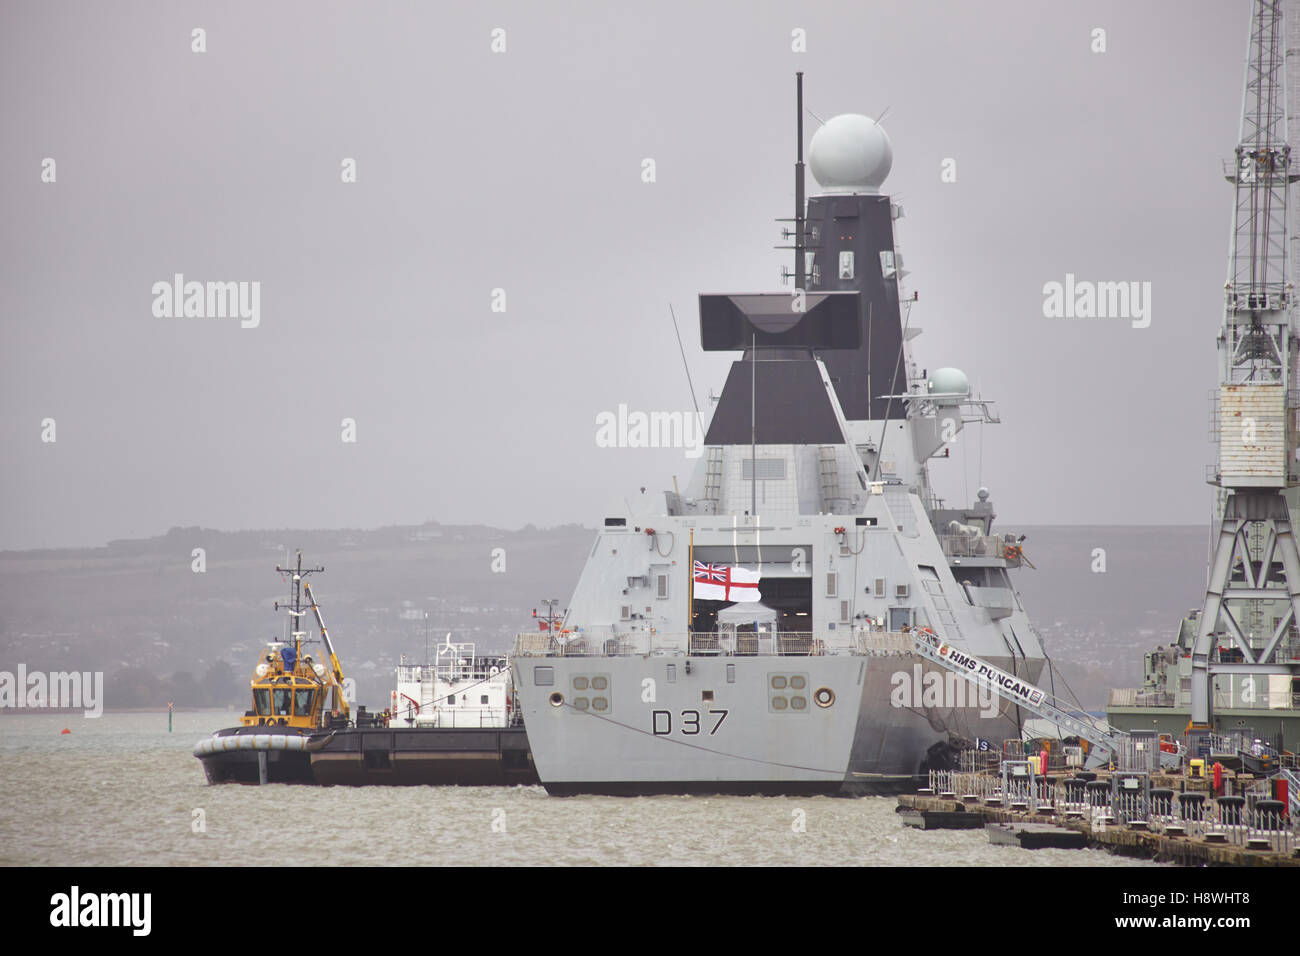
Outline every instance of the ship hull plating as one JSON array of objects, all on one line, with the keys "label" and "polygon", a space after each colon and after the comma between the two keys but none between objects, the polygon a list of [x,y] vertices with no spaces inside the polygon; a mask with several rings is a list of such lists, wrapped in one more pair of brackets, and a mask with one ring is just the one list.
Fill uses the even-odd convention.
[{"label": "ship hull plating", "polygon": [[534,785],[539,781],[532,763],[527,735],[523,727],[501,728],[355,728],[319,735],[311,742],[310,769],[315,783],[323,785],[353,785],[419,786],[424,785],[499,786]]},{"label": "ship hull plating", "polygon": [[304,750],[295,750],[277,746],[257,747],[257,743],[274,738],[303,738],[304,734],[295,729],[289,729],[276,733],[267,733],[266,727],[241,727],[218,730],[213,738],[237,738],[248,746],[238,746],[223,750],[211,749],[207,752],[195,752],[202,764],[207,782],[211,784],[239,783],[255,785],[261,783],[261,765],[265,761],[267,783],[309,784],[314,782],[309,754]]},{"label": "ship hull plating", "polygon": [[[996,706],[929,707],[901,692],[933,671],[916,656],[829,656],[533,658],[515,661],[527,725],[545,729],[532,735],[534,759],[544,786],[551,795],[598,794],[629,795],[711,793],[769,795],[868,795],[911,790],[928,769],[947,766],[953,744],[982,737],[994,742],[1018,734],[1015,719]],[[607,682],[598,694],[590,688],[599,677]],[[605,699],[603,711],[592,709],[596,695]]]}]

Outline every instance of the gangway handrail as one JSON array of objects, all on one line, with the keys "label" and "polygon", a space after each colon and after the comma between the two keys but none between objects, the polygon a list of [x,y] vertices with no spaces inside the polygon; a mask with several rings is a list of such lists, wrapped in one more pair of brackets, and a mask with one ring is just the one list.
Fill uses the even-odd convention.
[{"label": "gangway handrail", "polygon": [[[1096,749],[1111,755],[1117,755],[1122,743],[1130,735],[1092,716],[1069,707],[1048,692],[1017,679],[1011,686],[999,680],[999,676],[1012,677],[947,642],[941,642],[928,628],[918,628],[912,632],[916,650],[924,657],[980,686],[985,687],[1022,708],[1093,744]],[[1090,753],[1089,763],[1094,765],[1110,758]],[[951,651],[957,651],[962,664],[952,656]]]},{"label": "gangway handrail", "polygon": [[1300,814],[1300,774],[1286,767],[1279,767],[1279,773],[1288,783],[1288,793],[1290,808],[1294,814]]}]

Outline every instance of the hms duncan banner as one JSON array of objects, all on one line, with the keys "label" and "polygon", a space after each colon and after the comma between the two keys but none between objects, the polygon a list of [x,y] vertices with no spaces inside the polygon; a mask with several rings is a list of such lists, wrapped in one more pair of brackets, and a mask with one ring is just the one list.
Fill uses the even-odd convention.
[{"label": "hms duncan banner", "polygon": [[945,642],[939,648],[939,656],[968,670],[973,677],[989,682],[1026,704],[1035,705],[1042,703],[1045,696],[1043,691],[977,658],[971,656],[953,647]]}]

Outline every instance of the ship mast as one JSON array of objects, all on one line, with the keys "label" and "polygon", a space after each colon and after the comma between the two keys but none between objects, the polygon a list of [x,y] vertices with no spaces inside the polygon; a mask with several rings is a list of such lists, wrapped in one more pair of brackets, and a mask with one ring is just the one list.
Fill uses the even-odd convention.
[{"label": "ship mast", "polygon": [[[1288,204],[1290,184],[1298,179],[1287,138],[1283,0],[1256,0],[1251,19],[1239,140],[1233,160],[1225,165],[1225,178],[1234,185],[1235,195],[1222,327],[1218,339],[1220,380],[1214,416],[1219,458],[1211,482],[1219,487],[1221,517],[1197,634],[1192,650],[1191,721],[1198,728],[1212,727],[1216,674],[1234,682],[1226,700],[1251,706],[1260,690],[1256,678],[1262,678],[1265,696],[1269,675],[1295,675],[1297,666],[1282,663],[1278,648],[1300,619],[1300,557],[1292,529],[1286,491],[1297,486],[1296,310],[1288,264]],[[1286,607],[1276,620],[1263,609],[1271,601]]]},{"label": "ship mast", "polygon": [[277,565],[275,570],[283,574],[287,573],[292,575],[292,605],[285,605],[275,602],[275,610],[283,608],[289,611],[294,620],[291,634],[294,640],[295,652],[295,668],[302,659],[301,643],[306,634],[301,628],[301,618],[310,605],[304,606],[302,602],[302,590],[307,575],[324,571],[324,567],[303,568],[301,551],[298,550],[296,567],[283,568]]}]

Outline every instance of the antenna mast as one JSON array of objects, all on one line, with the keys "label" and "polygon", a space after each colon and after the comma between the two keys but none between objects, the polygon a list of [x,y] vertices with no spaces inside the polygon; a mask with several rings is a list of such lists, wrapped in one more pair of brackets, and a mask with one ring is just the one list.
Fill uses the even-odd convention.
[{"label": "antenna mast", "polygon": [[805,290],[805,184],[803,142],[803,72],[796,72],[797,124],[797,160],[795,166],[795,199],[796,203],[795,228],[795,284],[796,294]]},{"label": "antenna mast", "polygon": [[302,660],[301,643],[306,634],[301,628],[301,618],[304,612],[304,606],[301,601],[302,588],[308,575],[324,571],[324,567],[310,568],[303,568],[301,550],[297,554],[297,567],[286,567],[276,566],[276,571],[283,574],[288,573],[292,575],[292,605],[283,605],[276,601],[274,606],[276,610],[283,608],[289,610],[292,617],[291,634],[294,640],[296,662]]}]

